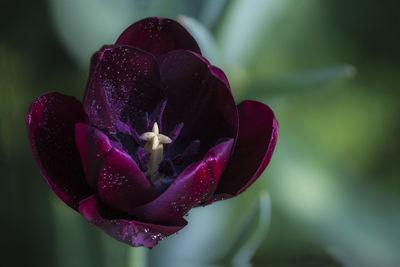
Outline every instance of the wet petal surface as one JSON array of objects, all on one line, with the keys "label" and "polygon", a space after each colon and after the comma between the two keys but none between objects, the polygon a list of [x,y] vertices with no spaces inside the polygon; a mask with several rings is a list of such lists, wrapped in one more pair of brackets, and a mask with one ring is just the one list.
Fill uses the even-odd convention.
[{"label": "wet petal surface", "polygon": [[53,191],[69,206],[76,209],[80,200],[87,197],[91,191],[87,185],[78,150],[75,141],[75,124],[84,121],[84,114],[82,104],[73,97],[68,96],[58,93],[48,93],[38,98],[32,105],[27,115],[28,133],[31,147],[36,161],[42,174]]},{"label": "wet petal surface", "polygon": [[96,226],[102,229],[103,231],[117,240],[135,247],[142,246],[149,248],[153,248],[161,240],[177,232],[184,227],[188,223],[182,219],[175,225],[160,225],[142,222],[136,220],[120,213],[114,211],[104,204],[95,196],[90,197],[81,201],[79,207],[79,211],[86,220]]},{"label": "wet petal surface", "polygon": [[113,147],[107,155],[105,159],[104,165],[100,173],[99,188],[98,190],[99,196],[105,203],[118,210],[130,213],[132,209],[140,205],[142,205],[156,198],[159,194],[129,155]]},{"label": "wet petal surface", "polygon": [[83,102],[84,108],[89,120],[89,124],[100,129],[105,129],[112,133],[117,131],[116,121],[129,122],[130,125],[140,132],[144,131],[146,127],[143,123],[144,112],[154,109],[164,97],[159,87],[159,72],[157,64],[153,56],[141,50],[132,47],[120,46],[107,47],[102,51],[101,60],[98,62],[89,79]]},{"label": "wet petal surface", "polygon": [[135,216],[137,216],[143,220],[155,223],[169,224],[181,220],[184,215],[192,208],[202,202],[209,194],[210,190],[212,190],[214,183],[212,176],[207,165],[203,161],[190,164],[176,179],[168,188],[164,193],[154,200],[145,205],[139,207],[133,211]]}]

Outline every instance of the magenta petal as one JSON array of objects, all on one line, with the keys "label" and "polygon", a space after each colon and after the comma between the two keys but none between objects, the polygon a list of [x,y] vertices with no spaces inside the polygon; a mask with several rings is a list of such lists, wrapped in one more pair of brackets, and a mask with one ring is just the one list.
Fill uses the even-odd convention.
[{"label": "magenta petal", "polygon": [[116,216],[114,211],[112,211],[94,196],[93,196],[81,201],[79,207],[79,211],[86,220],[100,228],[106,233],[117,240],[135,247],[143,246],[151,249],[161,240],[181,230],[187,223],[184,219],[180,220],[176,225],[170,226],[151,224],[124,218],[126,216]]},{"label": "magenta petal", "polygon": [[203,202],[209,195],[214,185],[214,182],[208,167],[205,162],[201,161],[189,165],[176,179],[168,188],[164,193],[154,200],[145,205],[139,207],[134,210],[134,215],[139,217],[143,220],[155,223],[160,223],[169,224],[181,220],[184,215],[192,208]]},{"label": "magenta petal", "polygon": [[84,114],[82,104],[73,97],[57,93],[48,93],[35,100],[27,114],[27,120],[28,132],[30,143],[36,162],[39,167],[42,174],[53,191],[67,204],[76,210],[80,200],[90,195],[90,190],[86,182],[77,147],[75,143],[75,124],[84,121]]},{"label": "magenta petal", "polygon": [[278,132],[278,125],[273,112],[267,105],[256,101],[245,101],[238,105],[239,117],[239,130],[238,139],[230,160],[221,178],[216,191],[216,199],[221,197],[224,198],[228,195],[232,196],[240,194],[256,180],[262,173],[267,166],[270,160],[276,144]]},{"label": "magenta petal", "polygon": [[156,198],[159,194],[136,164],[128,154],[117,149],[113,148],[107,155],[100,176],[98,192],[100,198],[107,204],[116,209],[127,213],[131,213],[132,209],[140,205],[142,205]]},{"label": "magenta petal", "polygon": [[85,172],[85,176],[87,182],[91,188],[97,191],[97,186],[99,177],[100,169],[102,168],[105,156],[108,151],[111,150],[112,146],[108,137],[103,133],[97,129],[82,123],[77,123],[75,126],[75,139],[79,150],[83,168]]},{"label": "magenta petal", "polygon": [[[161,86],[168,101],[164,114],[163,122],[165,126],[164,132],[170,132],[174,126],[183,121],[184,126],[177,140],[180,142],[184,141],[183,147],[187,146],[193,140],[199,139],[201,143],[199,159],[207,152],[209,148],[215,145],[220,138],[237,138],[238,120],[237,108],[232,95],[226,83],[217,76],[213,74],[212,66],[201,56],[192,52],[183,50],[176,50],[168,53],[158,59],[159,63],[161,79]],[[167,125],[171,128],[166,129]]]},{"label": "magenta petal", "polygon": [[216,187],[228,161],[232,148],[234,141],[233,139],[229,139],[229,140],[222,142],[219,144],[210,149],[205,156],[203,160],[206,163],[210,170]]},{"label": "magenta petal", "polygon": [[136,48],[125,46],[103,47],[103,50],[97,53],[93,62],[94,66],[86,88],[83,104],[84,108],[89,120],[89,124],[101,129],[106,129],[112,132],[116,131],[117,126],[115,125],[117,121],[130,122],[135,129],[141,132],[144,127],[141,119],[144,113],[151,111],[159,104],[164,97],[159,87],[159,71],[157,63],[154,57],[150,54]]},{"label": "magenta petal", "polygon": [[196,42],[186,29],[174,20],[155,17],[146,18],[135,23],[128,27],[120,36],[116,42],[117,45],[128,45],[142,49],[152,54],[157,57],[173,50],[181,49],[190,50],[195,52],[201,54],[200,50]]}]

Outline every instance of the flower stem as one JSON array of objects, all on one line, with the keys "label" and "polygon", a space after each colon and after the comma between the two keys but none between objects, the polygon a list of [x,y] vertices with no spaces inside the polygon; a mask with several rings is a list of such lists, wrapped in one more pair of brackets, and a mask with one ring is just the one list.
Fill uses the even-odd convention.
[{"label": "flower stem", "polygon": [[127,255],[127,267],[147,267],[148,265],[148,251],[146,248],[142,247],[135,247],[133,248],[128,248]]}]

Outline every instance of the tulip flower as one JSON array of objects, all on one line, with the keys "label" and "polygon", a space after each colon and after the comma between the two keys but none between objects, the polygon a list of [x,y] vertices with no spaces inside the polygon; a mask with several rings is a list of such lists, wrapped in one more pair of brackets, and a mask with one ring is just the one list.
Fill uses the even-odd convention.
[{"label": "tulip flower", "polygon": [[92,56],[88,79],[82,103],[73,97],[54,92],[41,96],[34,101],[27,115],[28,132],[31,146],[37,165],[48,184],[62,201],[77,211],[88,221],[119,241],[135,246],[154,247],[159,241],[183,228],[188,223],[183,217],[193,208],[239,195],[259,177],[269,163],[277,140],[278,126],[272,110],[264,104],[256,101],[245,101],[236,105],[225,74],[203,57],[195,40],[180,24],[173,20],[160,18],[147,18],[133,24],[124,31],[114,45],[104,46]]}]

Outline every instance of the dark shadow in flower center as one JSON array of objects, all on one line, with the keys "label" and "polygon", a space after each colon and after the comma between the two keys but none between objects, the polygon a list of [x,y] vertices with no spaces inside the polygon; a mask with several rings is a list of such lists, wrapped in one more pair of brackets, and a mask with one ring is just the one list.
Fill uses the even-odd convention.
[{"label": "dark shadow in flower center", "polygon": [[[108,132],[112,145],[128,153],[146,175],[149,180],[155,187],[158,191],[163,192],[167,189],[180,173],[191,163],[195,160],[198,155],[200,148],[200,140],[193,140],[187,146],[187,142],[179,141],[179,135],[185,124],[180,123],[175,126],[171,132],[167,134],[162,132],[162,116],[167,104],[167,98],[160,102],[150,114],[147,112],[142,112],[142,114],[136,114],[136,119],[135,123],[119,121],[114,123],[115,133]],[[140,139],[140,135],[146,132],[151,132],[155,123],[159,125],[160,134],[166,135],[171,139],[171,143],[164,145],[162,157],[156,173],[151,175],[147,173],[150,155],[145,149],[146,141]],[[132,124],[139,125],[142,132],[138,132],[133,128]]]}]

